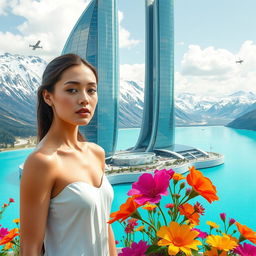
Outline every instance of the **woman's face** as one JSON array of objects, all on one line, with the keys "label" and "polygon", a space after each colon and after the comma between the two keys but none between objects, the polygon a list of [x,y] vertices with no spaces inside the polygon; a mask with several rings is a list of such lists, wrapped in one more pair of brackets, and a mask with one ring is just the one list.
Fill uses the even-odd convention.
[{"label": "woman's face", "polygon": [[[97,83],[96,78],[93,72],[90,68],[83,64],[79,65],[76,65],[65,70],[62,75],[60,80],[55,84],[54,91],[53,93],[45,92],[49,94],[50,104],[52,107],[54,113],[54,117],[62,120],[65,122],[70,123],[74,125],[87,125],[92,118],[98,101],[97,87]],[[82,112],[78,113],[79,109]]]}]

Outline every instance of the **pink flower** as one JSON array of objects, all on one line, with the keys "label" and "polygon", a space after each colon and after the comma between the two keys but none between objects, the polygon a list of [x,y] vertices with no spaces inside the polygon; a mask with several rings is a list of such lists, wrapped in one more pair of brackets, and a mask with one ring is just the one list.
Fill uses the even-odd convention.
[{"label": "pink flower", "polygon": [[167,170],[165,169],[161,169],[163,170],[155,170],[154,173],[155,174],[158,172],[164,171],[169,175],[170,179],[172,178],[175,172],[171,169]]},{"label": "pink flower", "polygon": [[244,243],[243,245],[241,244],[237,247],[233,251],[241,256],[255,256],[256,254],[256,246],[254,246],[250,244]]},{"label": "pink flower", "polygon": [[226,218],[226,213],[220,213],[220,216],[221,220],[225,222]]},{"label": "pink flower", "polygon": [[7,228],[0,228],[0,239],[1,239],[6,236],[9,232]]},{"label": "pink flower", "polygon": [[122,252],[117,255],[119,256],[146,256],[146,254],[145,254],[149,245],[147,245],[147,243],[141,240],[139,243],[133,242],[131,246],[132,247],[127,247],[122,249]]},{"label": "pink flower", "polygon": [[166,171],[162,170],[155,172],[154,177],[152,174],[146,173],[145,173],[140,176],[138,181],[132,184],[132,189],[128,191],[128,196],[137,195],[134,201],[141,205],[145,204],[146,202],[153,203],[153,204],[158,203],[161,199],[161,195],[167,195],[168,193],[169,179],[169,175]]},{"label": "pink flower", "polygon": [[118,240],[115,240],[115,243],[116,245],[120,243],[119,242]]},{"label": "pink flower", "polygon": [[208,236],[208,233],[204,232],[199,229],[195,228],[191,229],[199,232],[199,233],[198,237],[204,239]]}]

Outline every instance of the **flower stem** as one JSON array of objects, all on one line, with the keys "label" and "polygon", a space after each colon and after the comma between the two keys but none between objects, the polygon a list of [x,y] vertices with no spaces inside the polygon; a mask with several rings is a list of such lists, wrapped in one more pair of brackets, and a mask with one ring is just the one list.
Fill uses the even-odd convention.
[{"label": "flower stem", "polygon": [[147,224],[151,227],[152,227],[155,232],[157,233],[157,231],[155,227],[153,225],[146,221],[141,218],[140,219],[141,221]]},{"label": "flower stem", "polygon": [[167,226],[167,222],[164,214],[161,208],[159,203],[156,203],[156,204],[160,211],[162,215],[166,226]]}]

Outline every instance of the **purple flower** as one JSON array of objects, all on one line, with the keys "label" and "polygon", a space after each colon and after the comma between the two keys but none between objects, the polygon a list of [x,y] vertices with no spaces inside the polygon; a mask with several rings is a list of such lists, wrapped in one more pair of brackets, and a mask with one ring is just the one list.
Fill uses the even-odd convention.
[{"label": "purple flower", "polygon": [[220,213],[220,216],[221,220],[225,222],[226,218],[226,213]]},{"label": "purple flower", "polygon": [[233,225],[236,221],[235,219],[231,218],[229,221],[229,226]]},{"label": "purple flower", "polygon": [[256,246],[254,246],[250,244],[244,243],[243,245],[241,244],[237,247],[233,251],[241,256],[255,256],[256,254]]},{"label": "purple flower", "polygon": [[127,192],[128,196],[137,195],[137,196],[134,201],[141,205],[145,204],[147,202],[154,203],[152,204],[158,203],[161,199],[161,195],[167,195],[168,193],[169,179],[169,174],[164,170],[160,170],[155,173],[153,177],[153,174],[145,173],[140,176],[138,181],[132,184],[132,189]]},{"label": "purple flower", "polygon": [[199,233],[198,237],[204,239],[208,236],[208,233],[204,232],[199,229],[195,228],[191,229],[199,232]]},{"label": "purple flower", "polygon": [[0,228],[0,239],[1,239],[9,233],[8,229],[6,228]]},{"label": "purple flower", "polygon": [[145,254],[149,245],[147,245],[147,243],[141,240],[139,243],[133,242],[131,246],[132,247],[127,247],[122,249],[122,252],[117,255],[119,256],[146,256],[146,254]]}]

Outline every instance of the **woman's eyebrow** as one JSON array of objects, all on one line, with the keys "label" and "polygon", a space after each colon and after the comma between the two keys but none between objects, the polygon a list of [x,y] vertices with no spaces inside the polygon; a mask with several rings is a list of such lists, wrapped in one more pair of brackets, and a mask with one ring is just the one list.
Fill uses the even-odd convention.
[{"label": "woman's eyebrow", "polygon": [[80,84],[80,82],[76,81],[68,81],[64,83],[64,85],[69,84]]},{"label": "woman's eyebrow", "polygon": [[[71,80],[73,81],[68,81],[64,83],[64,85],[69,84],[76,84],[80,85],[81,83],[79,81],[75,81]],[[97,86],[97,83],[93,82],[89,82],[89,83],[86,84],[88,85]]]}]

